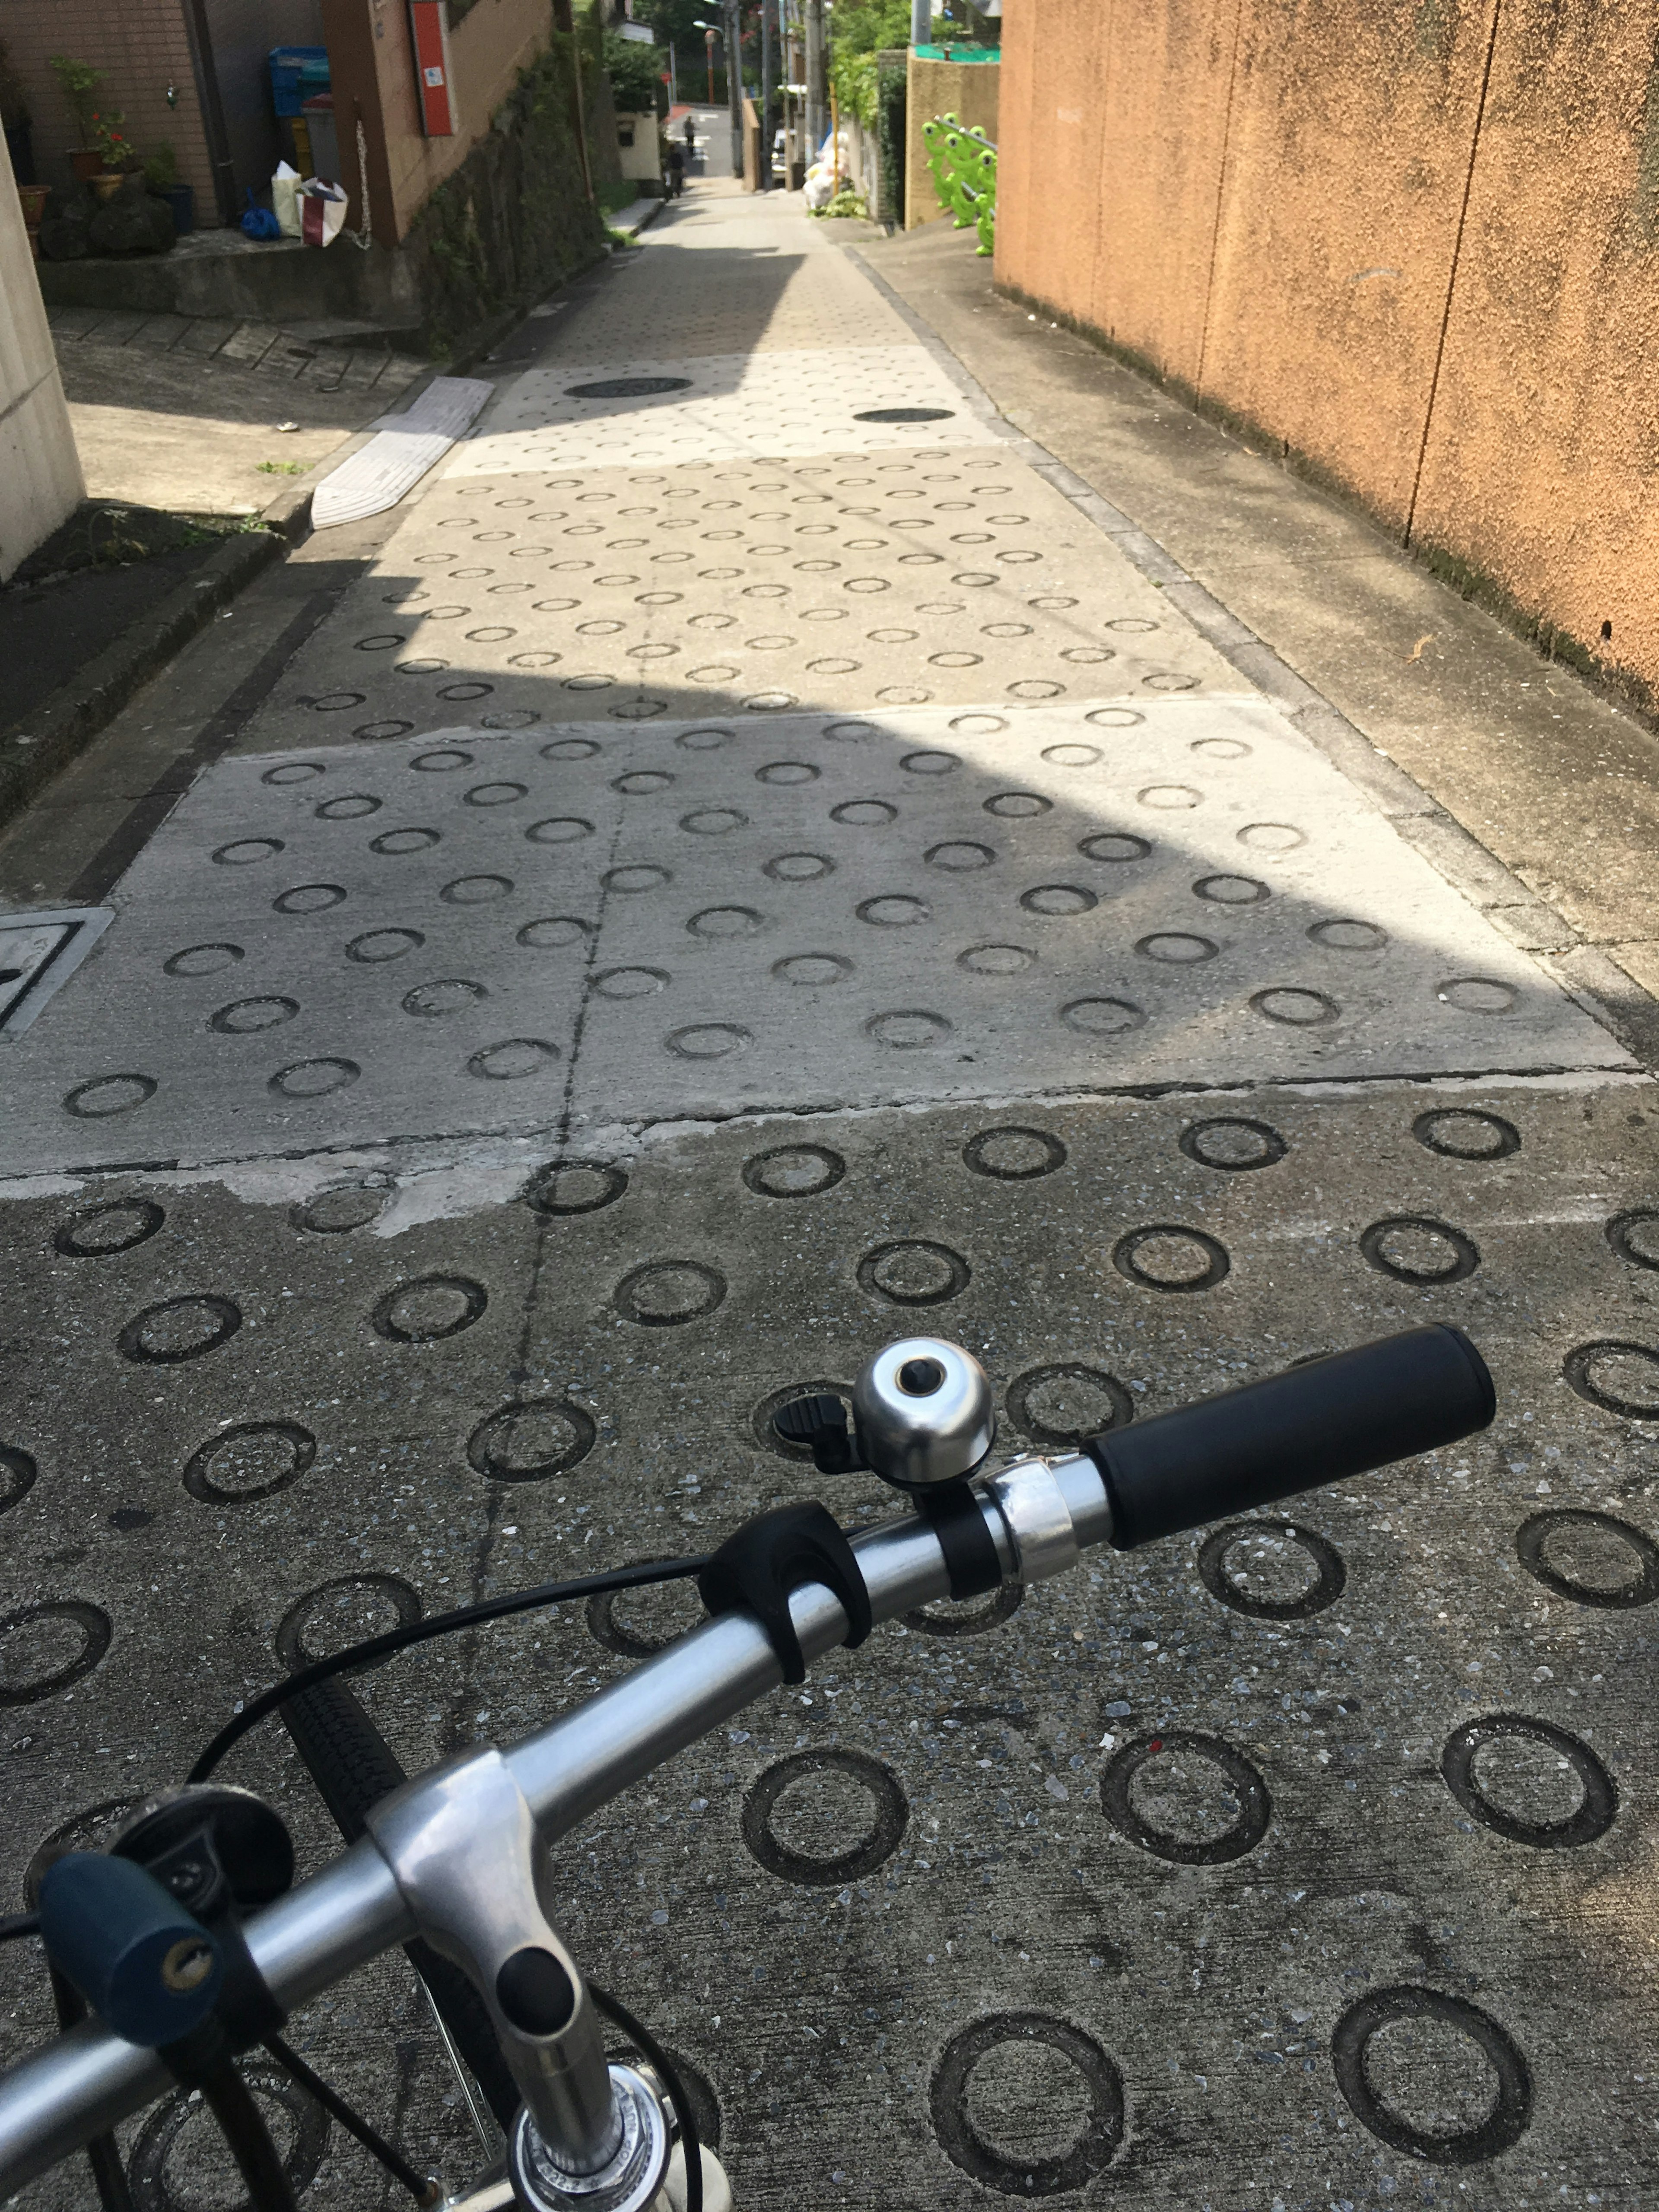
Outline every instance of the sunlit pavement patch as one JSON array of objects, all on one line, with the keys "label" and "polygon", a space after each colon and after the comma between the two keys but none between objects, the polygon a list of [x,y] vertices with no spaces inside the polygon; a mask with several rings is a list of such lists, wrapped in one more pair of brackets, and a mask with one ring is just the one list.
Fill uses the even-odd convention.
[{"label": "sunlit pavement patch", "polygon": [[[1621,1048],[1468,905],[1263,702],[1212,698],[982,709],[487,733],[224,762],[204,776],[122,883],[120,921],[101,955],[15,1055],[13,1171],[143,1159],[200,1161],[356,1141],[542,1127],[687,1115],[1145,1086],[1626,1066]],[[1428,1282],[1463,1263],[1432,1221],[1388,1215],[1376,1224],[1374,1264]],[[131,1067],[137,1019],[147,1066]]]}]

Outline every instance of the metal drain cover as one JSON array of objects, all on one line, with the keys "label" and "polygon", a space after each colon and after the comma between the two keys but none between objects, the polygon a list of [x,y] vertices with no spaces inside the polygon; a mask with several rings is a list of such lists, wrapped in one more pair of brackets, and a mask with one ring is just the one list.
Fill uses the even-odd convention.
[{"label": "metal drain cover", "polygon": [[862,422],[889,423],[915,423],[950,419],[956,410],[939,408],[919,407],[889,407],[863,411],[855,415],[854,419]]},{"label": "metal drain cover", "polygon": [[654,395],[690,388],[692,380],[684,377],[641,376],[604,380],[567,388],[564,397],[586,399],[626,398]]},{"label": "metal drain cover", "polygon": [[112,910],[94,908],[27,914],[0,915],[0,1034],[16,1035],[27,1027],[47,1001],[79,965],[113,918]]}]

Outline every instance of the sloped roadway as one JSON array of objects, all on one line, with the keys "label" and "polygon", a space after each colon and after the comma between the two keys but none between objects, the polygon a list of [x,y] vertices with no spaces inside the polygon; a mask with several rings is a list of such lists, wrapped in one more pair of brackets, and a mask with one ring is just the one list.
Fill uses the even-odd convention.
[{"label": "sloped roadway", "polygon": [[[776,1439],[769,1413],[803,1386],[840,1389],[886,1338],[927,1329],[969,1345],[997,1380],[1006,1449],[1050,1446],[1423,1318],[1466,1325],[1497,1372],[1499,1421],[1473,1445],[1006,1600],[915,1616],[641,1784],[559,1853],[560,1913],[577,1951],[687,2063],[744,2206],[972,2206],[1013,2195],[1169,2208],[1630,2203],[1652,2154],[1656,1317],[1651,1083],[1613,1033],[1397,833],[1380,805],[1194,629],[1066,480],[793,203],[708,181],[602,277],[546,303],[504,347],[484,418],[276,652],[123,846],[105,788],[69,782],[0,848],[0,878],[65,898],[77,836],[120,857],[107,934],[4,1059],[6,1596],[0,1660],[13,1879],[46,1838],[97,1838],[281,1665],[474,1593],[713,1542],[757,1509],[823,1492],[849,1524],[890,1510],[867,1475],[827,1485]],[[531,1729],[696,1617],[685,1590],[521,1620],[397,1660],[362,1691],[406,1768]],[[400,1959],[307,2010],[295,2038],[424,2165],[468,2169],[467,2120]],[[207,2124],[171,2107],[125,2131],[146,2208],[231,2201]],[[340,2130],[272,2108],[318,2207],[393,2201]],[[280,1805],[311,1865],[331,1834],[280,1730],[266,1727],[227,1770]],[[46,2032],[50,2002],[20,1945],[4,1955],[9,2054]],[[23,2201],[85,2203],[71,2170]]]}]

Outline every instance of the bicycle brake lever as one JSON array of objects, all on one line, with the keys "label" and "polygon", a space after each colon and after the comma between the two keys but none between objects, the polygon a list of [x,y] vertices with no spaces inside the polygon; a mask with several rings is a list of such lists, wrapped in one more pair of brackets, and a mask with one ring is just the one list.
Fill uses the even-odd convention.
[{"label": "bicycle brake lever", "polygon": [[773,1430],[784,1443],[810,1449],[816,1470],[826,1475],[866,1471],[869,1465],[849,1431],[846,1412],[839,1398],[829,1394],[812,1394],[788,1401],[772,1416]]}]

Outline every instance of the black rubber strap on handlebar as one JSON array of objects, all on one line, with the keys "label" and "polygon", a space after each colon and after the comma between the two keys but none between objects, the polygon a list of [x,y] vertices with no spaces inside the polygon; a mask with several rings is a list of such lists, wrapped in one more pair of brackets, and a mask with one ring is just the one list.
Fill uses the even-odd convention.
[{"label": "black rubber strap on handlebar", "polygon": [[698,1577],[699,1593],[711,1615],[743,1607],[756,1613],[782,1665],[784,1682],[795,1685],[805,1680],[806,1664],[789,1611],[789,1593],[806,1583],[823,1583],[842,1605],[850,1626],[845,1642],[848,1649],[861,1644],[872,1632],[872,1613],[867,1587],[846,1535],[821,1502],[811,1501],[775,1508],[747,1522],[714,1553]]},{"label": "black rubber strap on handlebar", "polygon": [[1491,1424],[1496,1408],[1495,1386],[1477,1348],[1459,1328],[1435,1323],[1293,1367],[1285,1372],[1087,1441],[1083,1447],[1101,1473],[1112,1512],[1111,1544],[1121,1550],[1255,1508],[1461,1440]]},{"label": "black rubber strap on handlebar", "polygon": [[957,1601],[986,1594],[1001,1586],[1002,1570],[995,1543],[986,1524],[981,1497],[964,1479],[911,1492],[916,1508],[939,1539],[950,1581],[950,1595]]}]

